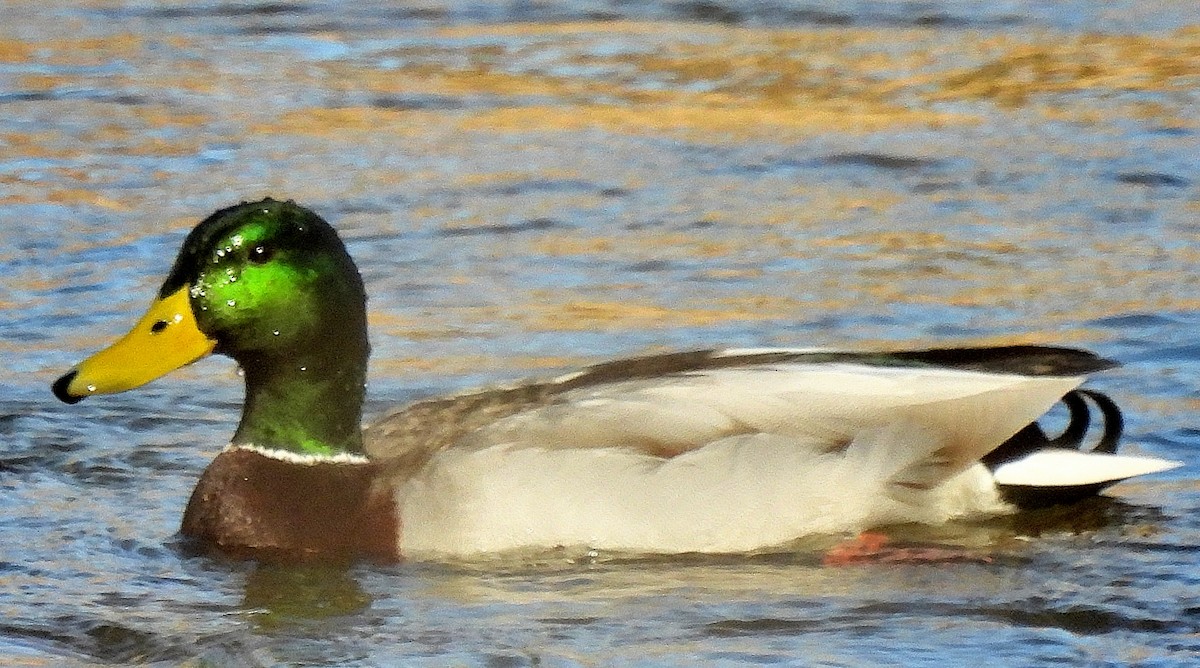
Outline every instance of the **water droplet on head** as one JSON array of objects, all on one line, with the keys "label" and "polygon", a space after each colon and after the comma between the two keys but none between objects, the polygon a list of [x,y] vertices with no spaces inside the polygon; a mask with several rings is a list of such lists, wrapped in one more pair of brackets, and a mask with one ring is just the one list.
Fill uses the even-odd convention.
[{"label": "water droplet on head", "polygon": [[227,305],[227,306],[232,307],[236,306],[236,300],[232,299],[230,299],[226,301]]}]

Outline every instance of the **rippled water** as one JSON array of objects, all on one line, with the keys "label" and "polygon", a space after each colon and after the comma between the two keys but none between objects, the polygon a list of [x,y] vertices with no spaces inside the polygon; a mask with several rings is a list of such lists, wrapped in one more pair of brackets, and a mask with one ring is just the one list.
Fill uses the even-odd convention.
[{"label": "rippled water", "polygon": [[[196,665],[471,665],[756,664],[1187,665],[1200,649],[1200,380],[1200,141],[1200,19],[1194,2],[752,2],[272,3],[34,3],[6,2],[0,33],[0,509],[0,663],[17,666],[155,662]],[[188,227],[214,208],[265,195],[298,199],[336,222],[369,283],[373,351],[370,411],[437,392],[552,371],[616,355],[713,345],[1035,342],[1087,345],[1126,364],[1093,382],[1128,409],[1128,449],[1186,461],[1186,468],[1112,490],[1113,498],[1016,518],[889,531],[899,538],[947,543],[976,555],[963,563],[822,567],[821,552],[841,537],[815,538],[778,555],[641,559],[620,555],[543,555],[522,563],[358,565],[347,572],[270,568],[188,553],[175,537],[187,493],[236,422],[241,389],[232,364],[212,359],[134,393],[59,406],[46,386],[69,365],[129,325],[156,289]]]}]

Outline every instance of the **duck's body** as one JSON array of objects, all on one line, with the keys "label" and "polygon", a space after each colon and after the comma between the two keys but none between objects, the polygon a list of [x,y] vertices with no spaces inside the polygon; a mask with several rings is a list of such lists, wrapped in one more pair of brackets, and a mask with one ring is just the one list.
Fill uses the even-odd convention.
[{"label": "duck's body", "polygon": [[809,534],[840,532],[899,522],[939,522],[968,513],[999,510],[1004,507],[979,458],[1044,411],[1079,382],[1079,378],[1029,377],[939,369],[872,366],[839,362],[807,363],[801,355],[795,361],[713,369],[647,379],[614,382],[568,391],[549,402],[491,421],[434,454],[398,488],[402,552],[468,554],[541,546],[565,545],[640,552],[739,552],[776,546]]},{"label": "duck's body", "polygon": [[[807,535],[860,530],[901,521],[935,523],[964,515],[1010,511],[1013,488],[1092,493],[1121,479],[1174,466],[1161,460],[1087,452],[1049,477],[1035,462],[1038,451],[1077,447],[1088,418],[1073,414],[1072,433],[1064,444],[1045,438],[1033,423],[1061,398],[1111,363],[1085,351],[1037,346],[947,349],[882,353],[777,350],[692,352],[605,363],[556,379],[420,402],[392,414],[360,433],[356,430],[366,355],[361,296],[348,318],[326,304],[326,294],[362,295],[357,272],[332,291],[312,280],[313,267],[352,267],[339,241],[322,220],[294,204],[268,200],[220,211],[193,232],[154,306],[130,336],[151,341],[171,323],[194,321],[202,336],[163,364],[172,368],[215,348],[236,358],[247,371],[247,408],[233,442],[206,470],[184,514],[183,533],[236,554],[309,558],[467,556],[529,548],[575,547],[655,553],[753,551],[777,546]],[[160,365],[114,377],[104,375],[121,353],[103,351],[54,384],[59,397],[71,402],[92,393],[127,389],[168,371]],[[276,307],[274,318],[254,322],[271,289],[322,314],[317,318]],[[330,316],[358,338],[330,337],[325,329]],[[332,259],[298,265],[314,251]],[[259,270],[270,288],[250,289]],[[272,262],[287,263],[287,272],[266,273]],[[270,350],[281,339],[291,340],[286,349]]]}]

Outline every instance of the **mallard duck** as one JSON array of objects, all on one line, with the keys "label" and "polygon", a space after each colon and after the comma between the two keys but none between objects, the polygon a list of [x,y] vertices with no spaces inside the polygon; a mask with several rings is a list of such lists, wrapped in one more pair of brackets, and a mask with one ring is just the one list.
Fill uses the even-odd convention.
[{"label": "mallard duck", "polygon": [[[1176,462],[1114,454],[1121,413],[1105,396],[1076,389],[1088,375],[1114,365],[1085,350],[1038,346],[953,348],[884,352],[772,349],[710,350],[650,356],[604,363],[552,379],[422,401],[400,409],[364,430],[360,427],[368,353],[364,286],[358,270],[332,226],[297,203],[267,199],[219,210],[192,229],[150,309],[122,339],[84,360],[52,385],[62,402],[132,389],[212,353],[230,356],[243,368],[246,391],[242,417],[230,443],[206,468],[185,509],[181,533],[230,554],[266,559],[445,558],[564,546],[643,553],[740,552],[774,548],[811,534],[838,533],[903,522],[941,523],[948,519],[1091,494],[1119,480],[1174,467]],[[1085,396],[1102,408],[1106,434],[1096,451],[1075,450],[1089,422]],[[1061,399],[1074,415],[1064,436],[1052,440],[1034,422]]]}]

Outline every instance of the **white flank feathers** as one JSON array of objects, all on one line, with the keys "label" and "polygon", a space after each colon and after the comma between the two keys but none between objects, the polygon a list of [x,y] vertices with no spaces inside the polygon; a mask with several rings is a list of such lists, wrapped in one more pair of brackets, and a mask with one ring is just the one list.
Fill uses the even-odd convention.
[{"label": "white flank feathers", "polygon": [[401,551],[409,555],[468,555],[530,547],[576,546],[646,552],[736,552],[774,546],[808,534],[859,530],[891,522],[941,522],[957,516],[1003,509],[991,477],[977,460],[1040,415],[1083,379],[980,373],[956,370],[839,364],[780,364],[757,367],[720,369],[609,384],[570,393],[565,401],[511,416],[474,433],[466,442],[444,450],[396,493],[402,519]]},{"label": "white flank feathers", "polygon": [[997,467],[994,473],[995,483],[1005,485],[1060,487],[1110,483],[1141,475],[1161,472],[1182,466],[1182,462],[1165,460],[1151,457],[1133,456],[1062,449],[1043,449]]}]

